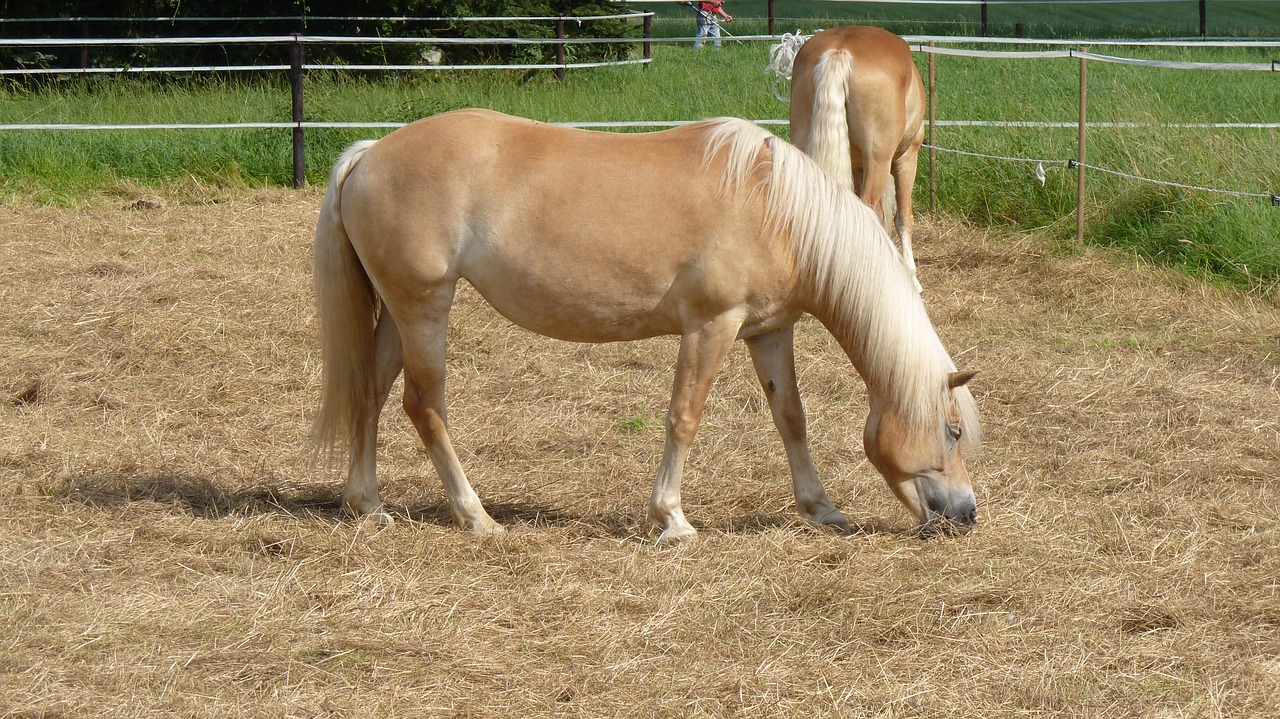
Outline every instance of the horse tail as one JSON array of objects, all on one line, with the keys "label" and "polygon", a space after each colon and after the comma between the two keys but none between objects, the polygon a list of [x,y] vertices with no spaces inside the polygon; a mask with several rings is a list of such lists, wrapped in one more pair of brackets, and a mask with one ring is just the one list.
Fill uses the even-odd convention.
[{"label": "horse tail", "polygon": [[342,222],[341,196],[344,183],[363,155],[375,143],[364,141],[353,144],[343,153],[333,167],[317,225],[314,248],[314,276],[321,345],[322,386],[320,407],[314,421],[310,441],[314,459],[332,460],[340,441],[350,441],[361,426],[372,401],[374,374],[374,334],[377,297]]},{"label": "horse tail", "polygon": [[854,187],[852,172],[851,151],[847,113],[848,87],[853,71],[853,57],[848,51],[834,50],[823,54],[813,68],[812,75],[814,89],[808,154],[841,186],[852,191]]}]

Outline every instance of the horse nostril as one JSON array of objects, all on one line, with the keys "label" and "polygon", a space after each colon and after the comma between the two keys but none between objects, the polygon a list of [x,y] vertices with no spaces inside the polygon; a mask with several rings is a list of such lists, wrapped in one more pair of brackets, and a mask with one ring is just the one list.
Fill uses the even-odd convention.
[{"label": "horse nostril", "polygon": [[978,515],[976,506],[975,506],[962,516],[959,521],[963,524],[973,526],[977,524]]}]

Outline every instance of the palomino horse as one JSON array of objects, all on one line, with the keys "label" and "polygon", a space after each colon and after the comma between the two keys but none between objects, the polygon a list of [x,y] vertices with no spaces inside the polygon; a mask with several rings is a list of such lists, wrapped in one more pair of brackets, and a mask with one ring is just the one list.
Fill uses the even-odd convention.
[{"label": "palomino horse", "polygon": [[680,506],[681,473],[713,380],[735,339],[745,339],[787,452],[799,511],[813,523],[848,527],[819,481],[806,445],[805,421],[794,369],[793,325],[805,311],[817,317],[835,336],[869,387],[870,413],[863,436],[867,456],[919,522],[974,525],[977,507],[961,451],[976,442],[979,430],[974,399],[964,385],[973,374],[957,372],[873,212],[792,146],[744,120],[720,119],[650,134],[614,134],[562,128],[483,110],[460,110],[415,122],[375,142],[356,143],[342,155],[332,171],[316,232],[315,267],[323,362],[323,395],[313,437],[317,451],[349,448],[349,475],[342,493],[345,508],[386,522],[375,479],[377,422],[391,385],[403,367],[404,405],[446,490],[455,524],[481,534],[501,529],[482,507],[451,445],[445,417],[445,339],[456,282],[465,278],[500,313],[523,328],[558,339],[606,343],[672,334],[681,337],[662,462],[647,510],[665,542],[695,535]]},{"label": "palomino horse", "polygon": [[919,152],[924,136],[925,92],[908,44],[897,35],[876,27],[850,26],[823,30],[804,43],[796,54],[791,70],[790,130],[792,142],[807,153],[844,186],[853,189],[863,201],[880,212],[887,227],[891,215],[901,243],[903,261],[914,278],[916,270],[911,241],[913,229],[912,198]]}]

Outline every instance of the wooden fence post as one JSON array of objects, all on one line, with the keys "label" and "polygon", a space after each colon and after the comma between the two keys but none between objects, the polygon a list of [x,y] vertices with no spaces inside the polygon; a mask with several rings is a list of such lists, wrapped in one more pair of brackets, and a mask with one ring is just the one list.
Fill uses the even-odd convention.
[{"label": "wooden fence post", "polygon": [[[936,149],[934,136],[936,96],[936,53],[928,52],[928,112],[929,176],[929,208],[931,213],[936,212],[937,208],[936,163]],[[936,41],[929,41],[929,48],[936,48]]]},{"label": "wooden fence post", "polygon": [[[565,75],[565,46],[562,42],[555,45],[555,53],[556,63],[560,66],[556,68],[555,73],[557,80],[563,80]],[[556,38],[563,40],[565,37],[565,25],[564,18],[560,17],[556,23]]]},{"label": "wooden fence post", "polygon": [[988,37],[988,1],[983,0],[981,7],[981,37]]},{"label": "wooden fence post", "polygon": [[[90,55],[89,47],[86,45],[80,48],[79,58],[80,68],[85,69],[89,67],[89,61]],[[90,34],[89,29],[88,21],[81,20],[78,24],[79,34],[81,38],[88,38]]]},{"label": "wooden fence post", "polygon": [[1087,87],[1087,69],[1086,48],[1081,48],[1080,52],[1079,73],[1079,106],[1077,168],[1077,206],[1076,239],[1078,243],[1083,243],[1084,237],[1085,164],[1086,158]]},{"label": "wooden fence post", "polygon": [[304,118],[303,107],[303,73],[304,53],[300,33],[292,33],[293,40],[289,46],[290,69],[289,73],[292,97],[292,120],[295,124],[293,128],[293,188],[298,189],[305,187],[305,158],[304,135],[301,124]]},{"label": "wooden fence post", "polygon": [[776,17],[775,8],[775,0],[768,0],[767,6],[768,22],[768,34],[772,35],[776,35],[776,28],[775,21]]},{"label": "wooden fence post", "polygon": [[651,12],[643,18],[643,34],[646,40],[643,44],[643,58],[647,60],[652,58],[651,43],[648,41],[652,39],[653,14]]}]

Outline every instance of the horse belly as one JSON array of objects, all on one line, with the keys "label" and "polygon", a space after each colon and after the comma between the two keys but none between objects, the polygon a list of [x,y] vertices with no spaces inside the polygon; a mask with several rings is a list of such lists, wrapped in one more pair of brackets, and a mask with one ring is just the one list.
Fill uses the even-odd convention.
[{"label": "horse belly", "polygon": [[464,263],[459,272],[500,314],[521,327],[546,336],[570,341],[599,342],[631,340],[683,332],[680,300],[672,290],[681,284],[674,273],[662,273],[653,265],[605,265],[553,252],[507,255],[492,252]]}]

